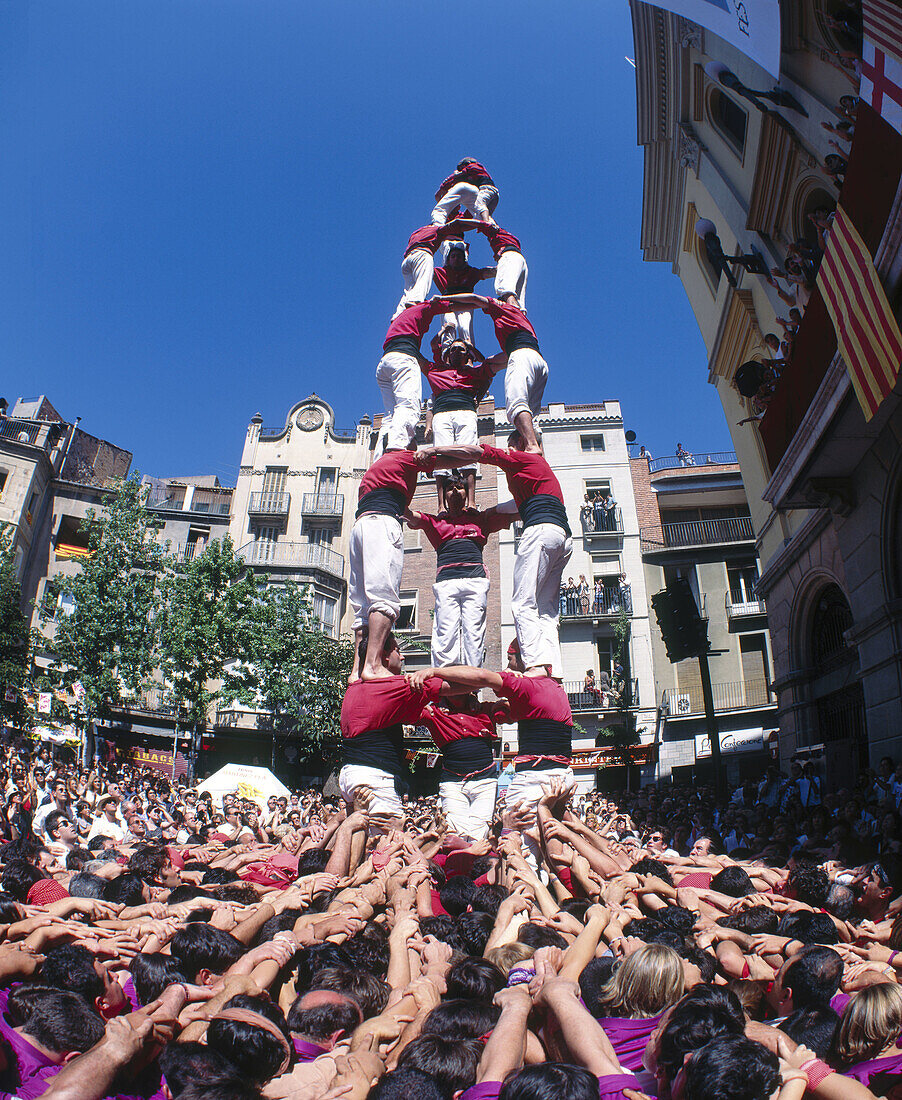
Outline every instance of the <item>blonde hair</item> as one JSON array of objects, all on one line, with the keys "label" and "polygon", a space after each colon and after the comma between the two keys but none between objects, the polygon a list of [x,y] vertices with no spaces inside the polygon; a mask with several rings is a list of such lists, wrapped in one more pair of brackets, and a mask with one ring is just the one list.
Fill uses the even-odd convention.
[{"label": "blonde hair", "polygon": [[853,1063],[874,1059],[902,1033],[902,989],[895,983],[885,982],[862,989],[846,1007],[835,1039],[835,1052],[844,1062]]},{"label": "blonde hair", "polygon": [[515,942],[486,951],[484,956],[486,960],[496,965],[506,976],[517,963],[526,961],[532,958],[536,949],[518,942]]},{"label": "blonde hair", "polygon": [[661,944],[647,944],[625,958],[602,988],[599,997],[597,1015],[602,1016],[614,1016],[635,1019],[652,1017],[679,1001],[684,992],[684,976],[681,958],[672,948]]}]

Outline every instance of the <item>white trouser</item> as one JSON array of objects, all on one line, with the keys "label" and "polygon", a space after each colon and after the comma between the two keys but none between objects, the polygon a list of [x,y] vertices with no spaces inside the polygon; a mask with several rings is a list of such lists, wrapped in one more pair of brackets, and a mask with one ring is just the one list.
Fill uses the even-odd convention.
[{"label": "white trouser", "polygon": [[516,415],[528,411],[536,418],[541,408],[542,398],[548,377],[548,367],[540,353],[533,348],[523,347],[515,350],[509,356],[505,376],[505,397],[506,413],[510,423],[514,424]]},{"label": "white trouser", "polygon": [[521,311],[526,312],[526,286],[528,274],[528,268],[524,257],[520,252],[513,250],[505,250],[498,259],[496,265],[496,273],[494,283],[495,297],[501,299],[504,295],[512,293],[516,295]]},{"label": "white trouser", "polygon": [[525,528],[517,544],[514,561],[511,608],[522,658],[526,668],[542,665],[550,665],[554,678],[563,676],[558,626],[560,607],[560,586],[562,573],[572,553],[572,541],[561,526],[553,523],[539,523]]},{"label": "white trouser", "polygon": [[[553,766],[546,769],[530,770],[516,773],[510,783],[505,800],[505,810],[517,804],[530,812],[530,819],[527,828],[535,823],[538,803],[543,793],[543,786],[550,785],[552,780],[558,778],[563,779],[566,786],[571,787],[575,786],[575,778],[571,767]],[[541,865],[540,857],[541,853],[539,843],[528,835],[524,835],[526,849],[524,853],[528,863],[535,869]]]},{"label": "white trouser", "polygon": [[[444,411],[433,414],[433,441],[435,447],[470,445],[476,446],[478,442],[477,415],[474,411],[466,409]],[[434,473],[436,477],[450,477],[451,470],[439,470]],[[474,464],[458,468],[463,472],[476,471]]]},{"label": "white trouser", "polygon": [[481,841],[487,837],[494,812],[496,797],[497,779],[490,774],[487,778],[476,778],[462,781],[442,780],[439,789],[443,812],[451,831],[464,838]]},{"label": "white trouser", "polygon": [[414,249],[402,260],[401,269],[404,280],[404,292],[392,317],[392,321],[411,304],[424,302],[429,295],[433,278],[434,258],[432,253],[424,249]]},{"label": "white trouser", "polygon": [[395,620],[400,610],[400,587],[403,563],[403,534],[400,522],[393,516],[381,514],[367,514],[358,518],[353,525],[349,542],[349,598],[355,612],[354,627],[366,625],[371,611],[379,611]]},{"label": "white trouser", "polygon": [[431,655],[433,668],[452,665],[468,665],[474,667],[482,667],[485,654],[487,597],[490,583],[488,577],[439,580],[433,585],[434,603]]},{"label": "white trouser", "polygon": [[443,316],[443,323],[447,325],[449,324],[454,326],[453,338],[464,340],[470,344],[474,344],[473,335],[473,311],[461,311],[446,312]]},{"label": "white trouser", "polygon": [[438,202],[432,211],[431,220],[434,225],[446,225],[449,215],[459,206],[463,207],[473,218],[484,220],[491,215],[498,203],[498,190],[491,185],[480,187],[468,182],[461,182],[450,188]]},{"label": "white trouser", "polygon": [[343,797],[349,805],[353,807],[355,791],[363,785],[373,791],[366,811],[375,814],[385,814],[403,817],[402,805],[395,786],[395,777],[390,773],[377,768],[363,765],[344,765],[339,771],[339,786]]},{"label": "white trouser", "polygon": [[[376,369],[376,379],[381,392],[385,411],[380,432],[380,442],[386,435],[385,449],[406,449],[413,439],[420,416],[422,393],[422,374],[417,360],[414,356],[401,352],[384,353]],[[377,445],[376,458],[381,456],[382,448]]]}]

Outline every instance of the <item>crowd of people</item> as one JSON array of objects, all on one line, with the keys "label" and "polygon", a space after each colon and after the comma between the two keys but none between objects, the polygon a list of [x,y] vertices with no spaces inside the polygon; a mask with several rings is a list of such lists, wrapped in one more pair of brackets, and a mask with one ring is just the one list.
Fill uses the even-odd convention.
[{"label": "crowd of people", "polygon": [[19,743],[2,749],[0,1096],[81,1100],[107,1097],[242,1100],[256,1097],[448,1100],[585,1100],[654,1097],[690,1100],[799,1100],[806,1095],[842,1100],[896,1095],[902,1086],[902,887],[898,806],[902,796],[902,769],[887,757],[849,789],[825,793],[814,769],[798,767],[741,785],[721,805],[707,786],[626,792],[615,799],[553,781],[544,786],[531,821],[521,806],[500,800],[484,841],[451,833],[435,796],[402,796],[402,816],[390,821],[361,802],[354,808],[311,789],[269,800],[228,793],[221,802],[158,773],[117,765],[87,771]]}]

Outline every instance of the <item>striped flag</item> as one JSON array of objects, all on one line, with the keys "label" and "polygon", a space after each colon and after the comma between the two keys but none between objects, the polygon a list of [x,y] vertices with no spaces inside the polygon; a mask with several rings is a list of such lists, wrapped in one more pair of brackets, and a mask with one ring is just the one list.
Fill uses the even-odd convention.
[{"label": "striped flag", "polygon": [[902,12],[896,0],[863,0],[863,43],[860,97],[896,129],[902,132]]},{"label": "striped flag", "polygon": [[844,359],[866,420],[870,420],[896,382],[902,362],[902,334],[892,313],[871,256],[845,210],[840,205],[836,211],[818,276],[817,283],[833,322],[840,351]]}]

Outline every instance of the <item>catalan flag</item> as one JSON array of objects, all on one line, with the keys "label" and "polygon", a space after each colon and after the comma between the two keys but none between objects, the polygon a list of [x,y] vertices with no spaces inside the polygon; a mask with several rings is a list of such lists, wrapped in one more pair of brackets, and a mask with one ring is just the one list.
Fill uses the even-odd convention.
[{"label": "catalan flag", "polygon": [[866,420],[870,420],[896,383],[902,363],[902,334],[892,313],[871,256],[846,211],[839,205],[830,231],[817,282],[835,329],[838,343]]},{"label": "catalan flag", "polygon": [[861,98],[898,130],[902,133],[902,13],[897,0],[863,0],[863,32]]}]

